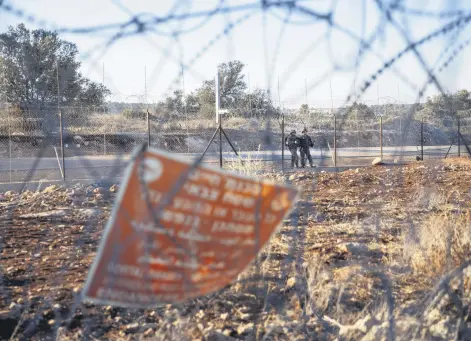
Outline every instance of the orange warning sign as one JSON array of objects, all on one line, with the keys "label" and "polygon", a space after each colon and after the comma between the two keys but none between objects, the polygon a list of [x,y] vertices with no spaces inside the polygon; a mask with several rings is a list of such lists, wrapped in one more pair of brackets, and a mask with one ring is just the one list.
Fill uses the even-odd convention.
[{"label": "orange warning sign", "polygon": [[136,155],[128,170],[87,280],[83,294],[85,299],[96,303],[132,307],[151,307],[157,304],[179,302],[213,292],[232,282],[256,256],[285,216],[291,211],[298,194],[297,188],[255,179],[204,166],[193,167],[190,162],[161,151],[149,149]]}]

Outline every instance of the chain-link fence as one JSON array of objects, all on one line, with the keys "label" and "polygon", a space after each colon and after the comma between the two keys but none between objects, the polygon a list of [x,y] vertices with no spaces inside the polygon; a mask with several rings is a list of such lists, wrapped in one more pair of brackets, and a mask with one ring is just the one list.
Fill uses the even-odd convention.
[{"label": "chain-link fence", "polygon": [[[285,135],[294,129],[299,136],[305,128],[315,143],[311,153],[319,165],[337,167],[360,166],[370,164],[377,158],[381,158],[385,163],[402,163],[415,160],[437,158],[462,154],[470,140],[470,136],[466,134],[468,120],[460,119],[460,128],[457,120],[445,126],[419,118],[408,118],[404,116],[369,117],[346,116],[337,114],[327,115],[311,115],[302,117],[294,115],[285,117]],[[457,140],[458,130],[460,130],[464,138]]]},{"label": "chain-link fence", "polygon": [[[106,107],[66,107],[35,110],[22,110],[4,106],[1,112],[0,137],[2,166],[1,171],[2,182],[21,182],[28,176],[30,181],[67,179],[72,180],[121,176],[128,156],[135,147],[143,143],[173,153],[183,154],[195,159],[205,151],[205,162],[214,164],[240,162],[234,150],[249,163],[258,163],[262,169],[290,169],[291,154],[282,141],[294,129],[299,137],[305,128],[313,141],[311,154],[317,167],[345,167],[367,165],[378,157],[389,163],[395,163],[457,155],[467,151],[467,142],[471,139],[469,118],[463,117],[458,121],[430,121],[390,115],[385,117],[330,114],[315,112],[280,115],[270,120],[253,117],[235,116],[222,116],[223,133],[217,133],[218,125],[214,119],[199,117],[195,114],[177,115],[162,114],[142,105],[137,105],[132,109],[117,113],[109,113]],[[458,127],[462,135],[458,140]],[[28,174],[33,167],[35,174]]]}]

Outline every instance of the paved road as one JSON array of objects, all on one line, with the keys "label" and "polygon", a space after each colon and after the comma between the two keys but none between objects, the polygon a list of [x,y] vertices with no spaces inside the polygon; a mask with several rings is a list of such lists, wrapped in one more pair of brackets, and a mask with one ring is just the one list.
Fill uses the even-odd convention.
[{"label": "paved road", "polygon": [[[65,159],[65,167],[68,171],[80,168],[96,169],[101,168],[121,168],[126,166],[130,156],[115,157],[117,156],[85,156],[83,157],[73,157]],[[15,158],[11,159],[0,159],[0,173],[12,171],[28,171],[33,168],[37,170],[55,170],[59,171],[59,164],[57,158],[44,158],[40,159],[28,158]],[[339,148],[337,151],[337,158],[367,158],[365,157],[373,158],[380,155],[379,148],[373,147],[364,147],[360,148]],[[266,161],[281,161],[282,151],[266,152],[253,151],[255,152],[245,152],[240,155],[242,159],[258,159]],[[387,147],[383,148],[383,157],[404,156],[415,156],[420,154],[416,146],[405,147],[401,150],[395,147]],[[424,154],[434,156],[444,156],[450,146],[428,146],[424,148]],[[326,158],[331,158],[332,154],[327,150],[311,150],[312,157],[317,159]],[[209,153],[205,156],[204,161],[210,163],[217,163],[220,157],[215,153]],[[228,161],[238,159],[233,153],[223,153],[224,160]],[[181,156],[196,160],[201,154],[179,154]],[[289,160],[291,154],[286,149],[285,154],[285,160]],[[457,147],[453,147],[450,152],[456,155],[457,151]],[[462,149],[462,154],[466,151]]]},{"label": "paved road", "polygon": [[[13,159],[0,159],[0,184],[7,184],[40,181],[62,181],[62,176],[58,160],[54,158],[44,158],[40,159],[28,158],[17,158]],[[121,177],[128,162],[129,156],[118,157],[114,156],[87,156],[65,158],[66,180],[72,181],[96,179],[116,179]],[[367,164],[375,157],[380,156],[379,147],[363,147],[361,148],[341,148],[337,149],[338,166]],[[416,146],[408,146],[401,150],[395,147],[383,147],[383,155],[385,159],[391,159],[401,155],[410,158],[420,154]],[[281,150],[273,152],[245,152],[240,155],[244,159],[274,161],[281,162]],[[331,166],[331,153],[327,150],[312,150],[312,155],[316,164],[320,164],[321,159],[325,159],[322,165]],[[425,157],[444,157],[449,146],[424,147]],[[208,153],[203,162],[219,164],[219,156],[215,153]],[[224,161],[237,160],[236,155],[229,153],[223,153]],[[183,156],[195,160],[199,158],[201,154],[179,154]],[[287,163],[290,158],[290,152],[285,150],[285,159]],[[450,152],[456,155],[458,147],[453,147]],[[345,158],[350,158],[349,162],[345,162]],[[462,153],[466,152],[463,147]]]}]

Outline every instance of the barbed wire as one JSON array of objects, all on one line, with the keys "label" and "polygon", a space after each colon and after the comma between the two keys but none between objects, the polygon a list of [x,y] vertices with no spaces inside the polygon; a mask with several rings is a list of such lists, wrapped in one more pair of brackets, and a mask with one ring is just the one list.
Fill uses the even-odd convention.
[{"label": "barbed wire", "polygon": [[[100,46],[105,52],[116,42],[128,37],[143,35],[148,32],[157,35],[169,36],[173,38],[166,50],[175,44],[179,49],[179,56],[172,59],[184,70],[189,69],[208,52],[210,48],[256,14],[262,14],[262,23],[264,31],[264,48],[267,79],[267,85],[271,85],[274,80],[273,76],[281,47],[283,35],[288,25],[305,25],[316,22],[326,23],[328,32],[310,45],[305,51],[310,53],[318,47],[322,39],[330,41],[332,32],[336,30],[345,34],[358,45],[354,52],[356,57],[352,68],[356,72],[369,52],[374,55],[373,43],[377,41],[387,25],[392,26],[401,33],[406,42],[407,46],[390,59],[386,60],[381,67],[369,76],[361,88],[358,98],[362,98],[367,89],[387,70],[392,70],[397,62],[407,53],[411,52],[427,74],[427,81],[418,93],[416,104],[423,96],[427,87],[433,83],[443,93],[440,82],[436,79],[436,73],[445,71],[471,43],[471,38],[459,43],[459,35],[464,28],[468,27],[471,15],[463,11],[431,12],[407,8],[400,0],[386,4],[378,0],[374,1],[386,20],[375,28],[372,35],[366,36],[364,25],[359,35],[333,21],[337,1],[332,1],[330,10],[325,13],[316,11],[302,5],[297,1],[263,1],[233,6],[229,6],[221,0],[211,10],[177,13],[180,3],[176,2],[167,15],[161,16],[133,13],[123,6],[120,1],[112,1],[119,7],[125,10],[130,18],[126,22],[89,27],[67,28],[57,28],[57,32],[62,33],[87,35],[111,31],[112,35]],[[289,217],[293,230],[288,243],[289,255],[284,262],[280,276],[290,276],[294,273],[300,286],[306,286],[302,279],[303,265],[307,244],[306,238],[307,228],[307,207],[303,206]],[[185,56],[180,36],[199,29],[204,26],[216,15],[239,15],[234,21],[228,20],[223,30],[210,39],[187,63],[183,62]],[[435,31],[416,41],[411,41],[408,35],[394,19],[394,13],[453,20]],[[384,299],[387,306],[388,338],[393,341],[397,336],[394,312],[398,304],[395,300],[393,292],[393,283],[385,268],[372,266],[364,269],[380,280],[384,293]],[[139,179],[153,223],[158,226],[162,211],[168,206],[180,187],[187,181],[189,173],[203,163],[202,157],[194,162],[186,174],[182,174],[179,180],[157,208],[151,207],[148,190],[144,180],[142,158],[137,158],[139,169]],[[451,43],[441,51],[436,64],[430,68],[417,48],[437,38],[451,34]],[[277,38],[273,57],[269,61],[266,33],[268,27],[267,16],[274,14],[274,9],[283,11],[282,25]],[[43,313],[53,301],[52,292],[47,295],[24,327],[26,336],[32,336]],[[54,27],[54,25],[38,19],[0,0],[0,9],[26,20],[48,27]],[[58,336],[61,321],[69,322],[82,302],[82,297],[78,296],[73,299],[73,303],[65,318],[58,317],[54,324],[54,337]],[[24,181],[22,193],[42,158],[50,141],[45,139]],[[445,292],[450,292],[449,281],[464,269],[465,263],[460,269],[446,277],[437,287],[435,291],[442,297]],[[312,81],[310,88],[315,88],[325,81],[333,72],[343,69],[334,64],[331,69]],[[94,222],[86,222],[84,232],[75,242],[75,248],[81,248],[93,226]],[[263,300],[262,311],[267,313],[270,289],[266,277],[261,296]],[[263,138],[261,143],[266,145],[273,158],[279,147],[271,138]],[[63,264],[53,282],[57,284],[63,280],[63,275],[70,268],[71,263]],[[412,121],[415,110],[409,110],[404,120],[404,128],[401,133],[407,130]],[[306,334],[310,334],[307,325],[308,315],[304,307],[300,323]],[[88,160],[84,158],[83,165],[94,179],[98,175]],[[158,121],[154,130],[160,134],[166,131],[163,121]],[[345,107],[356,93],[354,88],[345,100],[343,99],[341,107]],[[263,322],[262,313],[253,318],[257,330]],[[272,136],[276,133],[270,129],[270,118],[262,134]],[[312,21],[294,21],[296,13],[309,17]],[[294,70],[306,56],[298,55],[292,65]],[[192,27],[184,28],[182,23],[202,19]],[[168,87],[170,89],[181,80],[182,75],[178,74]],[[177,26],[167,32],[160,30],[165,25],[175,24]],[[292,70],[291,66],[283,74],[283,80],[288,79]],[[12,222],[14,215],[14,207],[9,207],[8,216]],[[313,192],[302,198],[309,204],[313,196]],[[31,259],[27,273],[31,279],[33,262]],[[36,248],[40,249],[47,236],[42,236]],[[264,272],[258,260],[255,265],[258,273]],[[348,119],[340,120],[338,128],[340,131]],[[260,233],[260,226],[256,222],[254,230],[255,234]],[[134,238],[143,238],[139,233],[126,240],[130,242]],[[155,69],[157,75],[163,64],[157,63]],[[108,174],[113,178],[118,172],[117,168]],[[281,313],[281,317],[286,321],[290,319],[289,315]],[[121,247],[114,256],[126,251],[125,247]],[[25,284],[23,296],[31,288]],[[427,307],[432,307],[437,301],[429,301]],[[376,225],[378,235],[381,229],[377,220]],[[249,280],[240,280],[235,283],[249,283]],[[315,315],[321,322],[326,323],[321,316]],[[317,184],[315,179],[311,191],[315,189]],[[91,64],[95,62],[104,54],[100,54]],[[302,297],[302,292],[296,291],[297,296]],[[187,254],[191,251],[181,247]],[[356,84],[358,73],[353,80]],[[18,332],[19,322],[14,332]],[[327,338],[327,334],[317,336]],[[171,59],[169,55],[164,55],[167,59]],[[86,58],[92,58],[90,53]]]},{"label": "barbed wire", "polygon": [[462,10],[450,11],[429,11],[407,7],[399,1],[396,1],[396,3],[390,5],[390,9],[405,14],[413,16],[444,19],[445,18],[460,16],[466,13]]},{"label": "barbed wire", "polygon": [[[434,39],[449,32],[454,28],[462,24],[471,22],[471,15],[468,15],[467,17],[456,20],[450,23],[419,40],[415,42],[412,42],[406,47],[389,60],[366,80],[361,90],[362,93],[366,92],[366,91],[376,79],[388,69],[408,52]],[[351,94],[347,96],[347,101],[349,101],[351,97]],[[438,83],[436,80],[434,82]]]}]

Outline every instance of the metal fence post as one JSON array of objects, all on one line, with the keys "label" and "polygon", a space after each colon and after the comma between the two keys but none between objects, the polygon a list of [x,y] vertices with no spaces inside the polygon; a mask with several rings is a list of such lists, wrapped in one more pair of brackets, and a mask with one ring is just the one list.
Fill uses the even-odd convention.
[{"label": "metal fence post", "polygon": [[9,144],[9,177],[11,183],[12,181],[12,150],[11,131],[11,125],[10,112],[10,108],[7,107],[8,122],[8,126]]},{"label": "metal fence post", "polygon": [[60,139],[61,155],[62,161],[61,159],[62,167],[62,175],[64,181],[66,177],[65,162],[64,152],[63,129],[63,117],[61,109],[60,111],[59,109],[60,127]]},{"label": "metal fence post", "polygon": [[383,135],[382,120],[382,116],[380,116],[380,157],[382,161],[383,158]]},{"label": "metal fence post", "polygon": [[424,158],[424,138],[423,134],[424,128],[424,119],[422,116],[421,123],[421,159],[423,162]]},{"label": "metal fence post", "polygon": [[146,111],[147,130],[147,139],[148,147],[152,146],[151,145],[151,141],[150,124],[150,117],[148,109]]},{"label": "metal fence post", "polygon": [[219,129],[218,127],[219,133],[219,156],[220,166],[221,170],[223,168],[222,143],[222,118],[220,114],[218,112],[217,114],[219,118]]},{"label": "metal fence post", "polygon": [[458,115],[457,114],[458,123],[457,121],[458,125],[457,129],[458,133],[457,139],[458,141],[458,157],[462,156],[461,155],[461,143],[460,126],[460,119]]},{"label": "metal fence post", "polygon": [[334,167],[337,167],[337,133],[336,115],[334,115],[334,142],[333,140],[334,148]]},{"label": "metal fence post", "polygon": [[[107,153],[106,136],[106,124],[104,127],[104,131],[103,135],[104,139],[103,144],[103,153],[106,157]],[[103,115],[107,115],[105,107],[103,107]]]},{"label": "metal fence post", "polygon": [[103,145],[104,149],[104,151],[103,152],[106,157],[107,153],[106,138],[106,125],[104,129],[104,135],[103,133],[104,139]]},{"label": "metal fence post", "polygon": [[282,111],[282,120],[281,124],[282,136],[281,146],[282,158],[281,164],[282,168],[282,171],[284,171],[284,161],[285,141],[284,143],[285,137],[285,127],[284,118],[284,114]]}]

